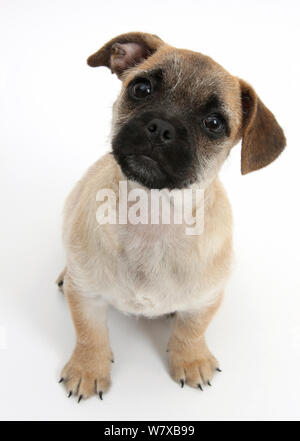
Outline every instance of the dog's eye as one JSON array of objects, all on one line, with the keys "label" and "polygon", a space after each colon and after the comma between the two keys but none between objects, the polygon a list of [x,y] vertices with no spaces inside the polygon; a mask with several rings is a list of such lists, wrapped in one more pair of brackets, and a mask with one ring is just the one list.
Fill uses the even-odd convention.
[{"label": "dog's eye", "polygon": [[138,79],[131,87],[131,93],[133,97],[137,99],[141,99],[145,98],[151,94],[152,90],[151,82],[147,79]]},{"label": "dog's eye", "polygon": [[221,134],[224,130],[225,127],[224,122],[218,115],[213,114],[204,118],[203,123],[204,127],[208,132],[216,135]]}]

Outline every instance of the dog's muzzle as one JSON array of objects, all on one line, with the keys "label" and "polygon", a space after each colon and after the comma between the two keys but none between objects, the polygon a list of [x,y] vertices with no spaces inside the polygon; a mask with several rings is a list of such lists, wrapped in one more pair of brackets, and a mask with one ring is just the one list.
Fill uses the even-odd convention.
[{"label": "dog's muzzle", "polygon": [[195,179],[195,150],[189,136],[189,132],[185,124],[179,118],[166,115],[162,113],[150,111],[136,116],[120,127],[113,140],[113,153],[117,161],[128,178],[134,179],[150,188],[182,188]]}]

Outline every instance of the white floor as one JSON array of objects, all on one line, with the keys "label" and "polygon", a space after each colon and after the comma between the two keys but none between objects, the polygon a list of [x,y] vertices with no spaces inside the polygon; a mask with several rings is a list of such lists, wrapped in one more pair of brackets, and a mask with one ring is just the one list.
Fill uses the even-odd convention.
[{"label": "white floor", "polygon": [[[234,1],[220,2],[214,32],[209,34],[208,24],[216,9],[187,1],[183,9],[180,2],[172,2],[172,19],[168,25],[151,10],[144,24],[139,21],[140,8],[132,2],[133,14],[120,3],[116,9],[114,5],[99,6],[99,2],[36,2],[1,2],[0,44],[4,69],[0,71],[1,113],[0,187],[1,191],[0,241],[1,294],[0,299],[0,419],[45,420],[225,420],[300,419],[300,365],[299,184],[299,66],[294,46],[299,39],[297,1],[254,1],[247,14]],[[288,147],[279,160],[268,168],[245,177],[239,175],[240,146],[235,147],[221,174],[233,206],[235,222],[235,266],[223,305],[208,331],[208,342],[223,371],[203,393],[186,387],[182,389],[170,379],[167,368],[166,348],[171,319],[148,320],[125,317],[112,310],[109,324],[115,359],[112,372],[113,386],[102,402],[96,398],[79,403],[66,397],[63,387],[57,383],[60,370],[70,355],[74,344],[74,332],[64,299],[53,282],[64,265],[64,255],[61,240],[61,213],[64,200],[74,183],[89,165],[107,150],[111,104],[119,87],[118,81],[105,69],[87,69],[84,58],[117,33],[138,28],[159,34],[173,45],[190,47],[210,54],[232,71],[250,81],[284,127],[288,140]],[[241,18],[247,19],[246,28],[252,30],[255,17],[255,36],[242,32]],[[178,35],[178,24],[183,20],[186,28]],[[161,6],[164,18],[168,6]],[[199,29],[199,37],[195,42],[195,29]],[[197,16],[203,19],[197,28]]]}]

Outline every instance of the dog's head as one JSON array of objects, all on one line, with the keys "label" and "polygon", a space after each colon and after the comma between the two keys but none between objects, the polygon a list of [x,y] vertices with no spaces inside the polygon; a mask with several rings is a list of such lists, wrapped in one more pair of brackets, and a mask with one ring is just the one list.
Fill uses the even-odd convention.
[{"label": "dog's head", "polygon": [[177,49],[166,44],[158,36],[142,33],[130,33],[116,37],[88,58],[88,64],[93,67],[106,66],[122,80],[123,85],[121,93],[114,106],[113,129],[113,153],[123,172],[128,178],[136,181],[149,188],[184,188],[197,181],[204,186],[214,179],[233,146],[242,138],[241,170],[243,174],[262,168],[274,160],[281,152],[285,145],[284,133],[275,118],[258,97],[250,85],[229,73],[209,57],[192,51]]}]

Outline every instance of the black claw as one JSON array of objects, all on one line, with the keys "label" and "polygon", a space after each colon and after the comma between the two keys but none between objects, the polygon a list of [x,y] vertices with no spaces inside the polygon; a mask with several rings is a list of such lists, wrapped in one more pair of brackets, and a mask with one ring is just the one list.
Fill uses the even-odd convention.
[{"label": "black claw", "polygon": [[114,363],[114,360],[112,358],[111,363]]},{"label": "black claw", "polygon": [[212,386],[209,380],[208,383],[207,381],[208,386]]},{"label": "black claw", "polygon": [[61,287],[63,284],[64,283],[62,279],[61,281],[58,282],[58,286]]},{"label": "black claw", "polygon": [[180,381],[181,388],[183,388],[185,384],[184,380],[182,378]]},{"label": "black claw", "polygon": [[103,392],[101,391],[100,390],[99,395],[100,400],[103,400]]},{"label": "black claw", "polygon": [[198,384],[198,388],[202,391],[203,391],[203,389],[201,385],[202,384]]},{"label": "black claw", "polygon": [[72,391],[70,391],[68,397],[69,399],[72,395]]},{"label": "black claw", "polygon": [[219,368],[217,368],[215,369],[219,372],[221,372],[223,371]]},{"label": "black claw", "polygon": [[83,395],[80,395],[78,399],[78,403],[80,403],[80,402],[83,397]]},{"label": "black claw", "polygon": [[58,384],[62,383],[64,380],[63,376],[59,381],[58,383],[60,383]]}]

